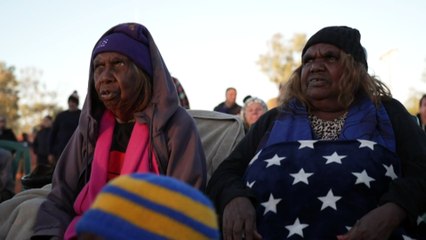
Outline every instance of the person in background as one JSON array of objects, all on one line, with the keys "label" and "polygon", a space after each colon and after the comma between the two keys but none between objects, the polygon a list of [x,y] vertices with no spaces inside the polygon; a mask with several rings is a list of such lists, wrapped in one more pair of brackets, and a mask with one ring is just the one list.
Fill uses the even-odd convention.
[{"label": "person in background", "polygon": [[24,132],[22,133],[21,134],[19,138],[18,136],[18,142],[22,144],[25,148],[32,148],[32,140],[29,134],[25,132]]},{"label": "person in background", "polygon": [[50,165],[49,162],[48,158],[49,152],[49,137],[51,133],[52,122],[52,118],[49,114],[42,119],[41,125],[40,123],[40,128],[37,132],[33,142],[33,150],[36,155],[37,159],[37,166],[45,166]]},{"label": "person in background", "polygon": [[172,76],[172,79],[176,88],[177,93],[179,100],[179,105],[186,109],[190,109],[190,104],[187,96],[182,85],[179,80],[175,77]]},{"label": "person in background", "polygon": [[68,104],[68,109],[59,113],[55,118],[52,126],[49,141],[49,162],[55,167],[56,163],[65,147],[77,127],[81,111],[78,107],[79,105],[79,97],[77,91],[73,91],[73,93],[69,97],[67,102]]},{"label": "person in background", "polygon": [[259,98],[255,97],[250,97],[245,101],[241,111],[241,118],[243,122],[246,134],[251,127],[259,118],[259,117],[269,110],[265,102]]},{"label": "person in background", "polygon": [[15,182],[14,177],[12,173],[12,162],[13,160],[11,152],[7,150],[0,148],[0,203],[4,201],[8,200],[14,196],[15,192]]},{"label": "person in background", "polygon": [[364,239],[424,239],[426,224],[420,216],[426,212],[426,134],[421,130],[401,103],[392,98],[388,88],[374,76],[369,74],[365,50],[360,42],[361,36],[357,29],[344,26],[332,26],[321,29],[308,40],[302,51],[302,64],[292,74],[287,85],[283,103],[278,107],[270,110],[262,116],[229,156],[222,162],[209,181],[207,192],[215,204],[221,216],[224,239],[336,239],[341,240]]},{"label": "person in background", "polygon": [[17,141],[17,140],[16,136],[12,130],[12,129],[6,127],[7,125],[6,117],[2,116],[0,116],[0,140]]},{"label": "person in background", "polygon": [[25,189],[35,188],[39,188],[47,184],[51,183],[52,173],[53,175],[54,166],[49,160],[49,139],[51,131],[52,119],[51,115],[46,115],[43,119],[40,125],[40,129],[36,132],[32,146],[33,151],[35,154],[37,159],[35,168],[31,172],[31,173],[24,176],[21,179],[22,184]]},{"label": "person in background", "polygon": [[272,98],[267,101],[268,110],[269,109],[271,109],[281,105],[281,104],[283,101],[284,96],[285,92],[285,84],[286,83],[282,82],[280,84],[279,82],[278,88],[279,92],[277,97]]},{"label": "person in background", "polygon": [[[11,149],[9,148],[5,149],[1,148],[0,159],[0,195],[1,193],[0,199],[0,203],[14,196],[15,192],[15,177],[21,176],[19,175],[13,176],[15,171],[12,164],[13,162],[13,158],[16,153],[16,149]],[[0,115],[0,140],[18,142],[17,138],[12,129],[6,127],[7,125],[6,117]]]},{"label": "person in background", "polygon": [[104,33],[96,43],[91,55],[87,94],[77,128],[61,155],[53,173],[52,188],[45,201],[41,204],[33,229],[32,239],[48,239],[55,238],[74,239],[78,236],[74,228],[83,214],[88,210],[103,186],[116,177],[136,172],[170,176],[185,182],[190,185],[204,191],[207,177],[205,156],[200,138],[194,121],[185,109],[180,106],[172,78],[150,33],[146,27],[137,23],[123,23],[115,26]]},{"label": "person in background", "polygon": [[93,240],[97,239],[112,240],[165,239],[186,240],[190,239],[205,240],[219,239],[219,233],[216,213],[212,203],[202,192],[191,186],[174,178],[146,173],[136,173],[128,175],[123,175],[116,178],[103,187],[88,211],[84,214],[76,226],[76,230],[80,240]]},{"label": "person in background", "polygon": [[250,95],[246,95],[248,96],[245,96],[243,100],[243,104],[246,103],[247,100],[253,97]]},{"label": "person in background", "polygon": [[419,122],[419,124],[424,131],[426,131],[426,94],[423,94],[419,101],[419,113],[417,114],[417,118]]},{"label": "person in background", "polygon": [[241,108],[241,106],[236,103],[237,91],[235,88],[231,87],[226,89],[225,96],[226,97],[225,101],[221,103],[214,108],[214,111],[225,113],[229,114],[236,115],[240,114]]}]

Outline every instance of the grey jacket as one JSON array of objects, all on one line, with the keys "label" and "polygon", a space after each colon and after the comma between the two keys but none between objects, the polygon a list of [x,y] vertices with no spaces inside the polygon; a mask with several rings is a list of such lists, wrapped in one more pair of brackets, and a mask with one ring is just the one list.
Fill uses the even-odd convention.
[{"label": "grey jacket", "polygon": [[[205,156],[197,129],[194,121],[184,108],[179,106],[175,86],[159,52],[148,30],[141,25],[148,39],[153,69],[153,95],[150,105],[142,111],[135,113],[135,121],[148,124],[150,131],[150,143],[156,158],[160,173],[177,178],[199,189],[204,190],[206,182],[206,169]],[[41,205],[34,228],[35,236],[54,236],[62,238],[67,227],[74,216],[73,204],[78,194],[90,177],[90,169],[98,133],[100,118],[105,110],[104,106],[98,99],[94,86],[93,74],[93,67],[91,63],[89,80],[88,91],[77,128],[63,152],[57,164],[52,181],[52,189],[45,202]],[[112,29],[103,34],[108,34]]]}]

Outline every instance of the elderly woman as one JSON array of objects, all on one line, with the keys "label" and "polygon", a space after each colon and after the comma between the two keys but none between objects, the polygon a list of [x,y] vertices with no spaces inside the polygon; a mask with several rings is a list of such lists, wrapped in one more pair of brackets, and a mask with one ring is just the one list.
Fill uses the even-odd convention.
[{"label": "elderly woman", "polygon": [[244,129],[246,133],[250,128],[260,117],[262,115],[267,111],[268,111],[268,108],[265,102],[259,98],[255,97],[250,97],[244,101],[244,104],[241,110],[241,118],[243,122],[244,126]]},{"label": "elderly woman", "polygon": [[391,96],[384,84],[368,74],[365,51],[360,42],[360,34],[357,29],[341,26],[322,28],[307,41],[302,53],[302,65],[294,71],[286,90],[285,101],[281,107],[271,110],[262,116],[230,155],[219,167],[209,182],[207,190],[221,214],[224,239],[278,239],[390,239],[417,238],[420,234],[413,231],[425,226],[418,216],[426,211],[426,136],[401,104]]},{"label": "elderly woman", "polygon": [[166,175],[183,181],[203,191],[206,181],[205,157],[195,123],[186,110],[179,106],[175,86],[149,31],[142,25],[134,23],[124,23],[111,28],[98,40],[92,52],[87,96],[81,114],[79,125],[61,156],[55,170],[52,183],[52,190],[40,208],[35,224],[33,238],[37,239],[53,237],[71,239],[76,238],[75,225],[82,214],[88,209],[98,193],[107,182],[120,175],[136,172]]}]

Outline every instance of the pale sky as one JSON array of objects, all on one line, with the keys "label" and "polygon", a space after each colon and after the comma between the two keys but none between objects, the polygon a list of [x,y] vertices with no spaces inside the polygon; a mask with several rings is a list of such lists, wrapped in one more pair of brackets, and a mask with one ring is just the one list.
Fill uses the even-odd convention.
[{"label": "pale sky", "polygon": [[420,81],[426,65],[426,31],[422,30],[426,20],[426,1],[418,0],[409,1],[391,0],[326,1],[310,0],[291,1],[281,0],[216,0],[212,1],[188,0],[122,0],[76,0],[72,1],[24,0],[2,0],[0,4],[0,28],[2,32],[0,39],[0,60],[11,66],[15,66],[19,79],[19,70],[30,67],[35,67],[43,72],[40,80],[49,90],[58,92],[58,104],[65,107],[67,98],[75,88],[83,100],[86,92],[91,51],[95,43],[104,32],[116,24],[126,22],[140,22],[149,29],[159,49],[170,72],[180,80],[189,98],[191,108],[212,110],[214,106],[223,101],[226,87],[236,87],[238,91],[237,102],[242,105],[242,99],[247,95],[257,96],[267,101],[278,93],[277,87],[267,79],[256,63],[260,54],[267,52],[267,43],[275,33],[280,33],[286,38],[290,38],[296,33],[305,33],[308,37],[323,27],[333,25],[345,25],[356,28],[361,32],[361,41],[368,53],[369,72],[378,75],[391,89],[395,97],[402,102],[412,93],[412,89],[426,93],[426,84]]}]

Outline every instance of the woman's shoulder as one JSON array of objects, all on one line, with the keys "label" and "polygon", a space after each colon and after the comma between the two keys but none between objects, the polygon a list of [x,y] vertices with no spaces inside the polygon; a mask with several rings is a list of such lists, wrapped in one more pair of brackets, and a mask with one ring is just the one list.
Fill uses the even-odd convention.
[{"label": "woman's shoulder", "polygon": [[394,128],[394,130],[399,132],[401,129],[405,129],[410,128],[416,125],[418,125],[418,121],[415,115],[410,114],[408,111],[401,102],[397,100],[392,98],[393,99],[389,99],[382,101],[382,103],[385,109]]},{"label": "woman's shoulder", "polygon": [[280,111],[280,107],[277,107],[273,108],[269,110],[260,117],[260,119],[263,119],[263,121],[269,121],[276,118],[279,115]]},{"label": "woman's shoulder", "polygon": [[401,105],[402,107],[402,103],[398,100],[392,97],[391,98],[387,97],[383,97],[382,99],[381,97],[381,102],[386,106],[392,106]]},{"label": "woman's shoulder", "polygon": [[382,99],[381,101],[386,110],[387,110],[388,114],[398,114],[402,112],[407,112],[407,110],[401,102],[394,98],[384,98],[386,99]]},{"label": "woman's shoulder", "polygon": [[169,128],[173,126],[178,126],[180,127],[194,125],[194,123],[193,119],[189,113],[188,114],[187,110],[181,107],[177,107],[173,114],[171,115],[167,121],[166,125]]},{"label": "woman's shoulder", "polygon": [[279,107],[276,107],[269,110],[260,117],[255,124],[257,129],[263,132],[270,128],[274,121],[278,116],[280,113],[281,112]]}]

